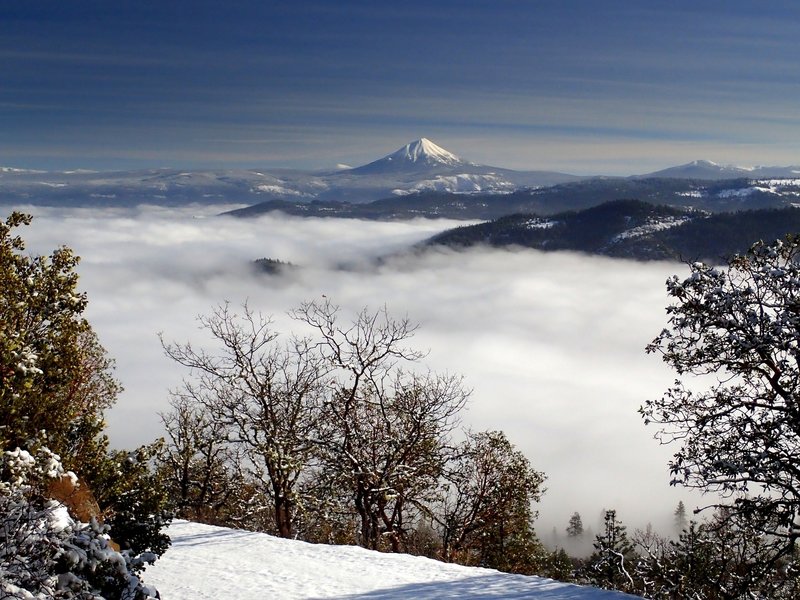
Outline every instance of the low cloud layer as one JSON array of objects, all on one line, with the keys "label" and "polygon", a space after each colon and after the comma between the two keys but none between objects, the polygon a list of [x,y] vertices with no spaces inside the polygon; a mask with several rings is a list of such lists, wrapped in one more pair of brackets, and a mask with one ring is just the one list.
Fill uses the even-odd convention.
[{"label": "low cloud layer", "polygon": [[[349,314],[363,307],[387,306],[390,312],[421,324],[415,343],[431,352],[425,362],[434,370],[461,373],[474,391],[464,423],[474,429],[502,429],[548,478],[538,529],[546,541],[554,525],[562,532],[574,510],[597,532],[601,508],[616,508],[621,519],[632,526],[667,523],[679,499],[694,507],[703,500],[668,485],[667,461],[671,450],[658,445],[635,411],[646,399],[658,397],[674,378],[657,357],[645,355],[644,347],[665,324],[665,277],[682,269],[679,264],[646,264],[569,254],[503,250],[433,251],[423,254],[394,254],[454,223],[435,221],[392,223],[264,217],[253,221],[212,217],[212,209],[162,209],[153,207],[127,211],[30,209],[37,217],[25,235],[30,251],[43,254],[64,243],[81,254],[81,286],[90,296],[88,316],[117,365],[117,373],[126,390],[108,416],[112,443],[123,448],[143,443],[162,435],[158,412],[167,409],[168,390],[178,385],[184,373],[161,353],[157,331],[170,341],[203,340],[194,317],[227,300],[274,315],[277,327],[288,331],[292,325],[285,313],[302,301],[328,296]],[[254,275],[249,263],[260,256],[288,261],[300,267],[280,276]],[[391,254],[396,255],[376,266],[369,259]]]}]

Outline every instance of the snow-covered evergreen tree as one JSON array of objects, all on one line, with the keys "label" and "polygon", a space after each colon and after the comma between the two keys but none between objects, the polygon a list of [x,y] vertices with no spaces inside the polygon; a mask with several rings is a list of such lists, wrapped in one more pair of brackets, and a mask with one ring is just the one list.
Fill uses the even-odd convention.
[{"label": "snow-covered evergreen tree", "polygon": [[602,534],[598,534],[594,543],[595,552],[589,559],[585,573],[591,582],[600,587],[625,591],[631,591],[635,588],[632,573],[634,566],[634,560],[633,546],[627,535],[626,527],[617,518],[615,510],[606,510],[604,520],[604,530]]}]

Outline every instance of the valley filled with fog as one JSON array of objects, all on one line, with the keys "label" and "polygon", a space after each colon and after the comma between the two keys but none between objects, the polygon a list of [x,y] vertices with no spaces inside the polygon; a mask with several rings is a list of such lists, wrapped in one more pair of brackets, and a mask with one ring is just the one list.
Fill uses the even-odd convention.
[{"label": "valley filled with fog", "polygon": [[[419,324],[414,346],[431,351],[424,363],[434,371],[463,374],[473,394],[463,420],[472,430],[501,429],[548,478],[536,529],[546,543],[554,525],[562,533],[572,512],[580,511],[585,525],[597,532],[602,508],[617,508],[619,518],[631,527],[667,527],[679,499],[692,509],[703,501],[682,489],[669,488],[667,462],[671,452],[653,439],[654,429],[645,427],[636,410],[646,399],[658,397],[675,378],[656,356],[645,355],[644,346],[666,325],[664,280],[673,273],[684,274],[687,267],[676,263],[640,263],[573,254],[481,249],[458,252],[441,248],[421,253],[403,252],[413,244],[454,225],[453,221],[376,222],[330,219],[300,219],[271,215],[249,220],[213,216],[227,207],[147,208],[124,210],[25,208],[36,217],[24,235],[31,253],[48,253],[58,245],[71,246],[82,258],[80,288],[89,294],[88,317],[117,366],[117,375],[126,389],[107,416],[113,446],[132,447],[163,435],[158,412],[168,410],[168,390],[180,384],[184,371],[164,356],[157,335],[161,331],[166,341],[204,341],[195,318],[221,302],[242,303],[274,317],[276,329],[287,333],[298,328],[285,313],[302,302],[325,296],[341,306],[346,317],[367,306],[373,309],[386,305],[391,314]],[[261,256],[288,262],[296,266],[276,276],[256,272],[251,262]]]}]

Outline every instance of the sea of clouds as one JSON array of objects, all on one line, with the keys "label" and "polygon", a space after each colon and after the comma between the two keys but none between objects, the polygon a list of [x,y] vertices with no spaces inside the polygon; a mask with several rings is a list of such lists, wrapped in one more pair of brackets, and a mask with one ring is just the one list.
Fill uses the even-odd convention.
[{"label": "sea of clouds", "polygon": [[[133,447],[162,435],[159,413],[168,409],[169,390],[178,386],[186,373],[164,356],[157,333],[169,341],[205,342],[195,318],[221,302],[242,303],[274,317],[276,328],[287,333],[297,326],[285,314],[301,302],[325,296],[341,306],[345,317],[363,308],[387,307],[391,314],[420,324],[413,344],[430,351],[425,363],[433,370],[462,374],[473,393],[463,424],[474,429],[502,429],[548,479],[537,528],[546,542],[554,526],[562,533],[574,510],[597,532],[602,508],[617,508],[619,518],[632,527],[667,526],[679,499],[692,509],[704,499],[669,486],[667,463],[672,451],[653,440],[654,428],[645,427],[636,410],[646,399],[658,397],[675,378],[657,356],[645,355],[644,346],[666,325],[664,280],[687,267],[673,263],[641,263],[566,253],[494,249],[406,251],[412,245],[458,222],[427,220],[391,223],[270,216],[247,220],[213,216],[225,207],[141,207],[134,209],[61,209],[29,207],[36,220],[23,234],[32,253],[47,253],[63,243],[80,254],[81,288],[89,294],[88,317],[117,365],[117,375],[126,389],[108,415],[109,433],[115,447]],[[290,262],[297,267],[275,277],[254,272],[251,261],[262,256]]]}]

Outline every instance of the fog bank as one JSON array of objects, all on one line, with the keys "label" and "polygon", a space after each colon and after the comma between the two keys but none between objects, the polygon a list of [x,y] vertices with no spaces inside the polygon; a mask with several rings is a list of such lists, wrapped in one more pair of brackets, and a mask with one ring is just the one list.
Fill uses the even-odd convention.
[{"label": "fog bank", "polygon": [[[644,354],[644,346],[666,325],[664,281],[668,275],[685,270],[679,264],[631,262],[572,254],[480,249],[465,251],[436,250],[421,254],[398,254],[376,265],[370,259],[393,254],[455,223],[438,221],[391,223],[291,218],[268,216],[249,221],[212,216],[216,209],[167,209],[145,206],[133,211],[29,209],[37,218],[23,235],[31,252],[46,253],[64,243],[81,255],[81,288],[89,294],[88,317],[117,365],[117,374],[126,389],[107,418],[113,445],[126,448],[161,436],[158,412],[167,409],[168,390],[178,385],[184,373],[162,354],[156,332],[176,341],[203,339],[194,317],[227,300],[274,315],[278,327],[287,331],[293,326],[285,313],[301,302],[327,296],[350,314],[365,306],[377,308],[385,304],[394,316],[406,316],[421,325],[414,344],[431,352],[425,362],[434,370],[461,373],[474,392],[463,422],[472,429],[502,429],[548,478],[536,528],[546,542],[554,525],[563,533],[572,512],[581,512],[585,526],[598,529],[601,508],[617,508],[619,517],[631,527],[667,523],[679,499],[692,508],[700,502],[684,490],[669,488],[666,463],[671,452],[652,439],[655,430],[645,427],[636,410],[645,400],[659,396],[674,378],[657,357]],[[255,275],[249,263],[260,256],[291,262],[298,267],[280,276]]]}]

